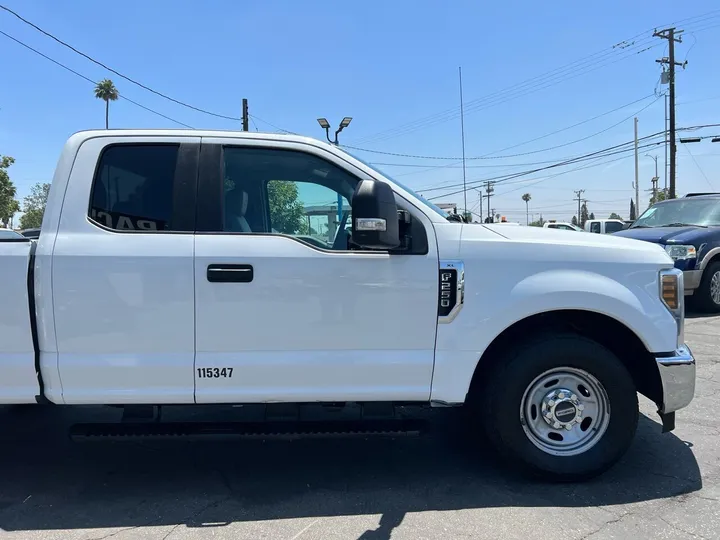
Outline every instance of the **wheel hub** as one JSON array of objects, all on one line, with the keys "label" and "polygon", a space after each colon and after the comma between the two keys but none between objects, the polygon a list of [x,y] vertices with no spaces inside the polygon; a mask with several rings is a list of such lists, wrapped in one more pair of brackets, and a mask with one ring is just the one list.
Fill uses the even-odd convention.
[{"label": "wheel hub", "polygon": [[550,426],[555,429],[564,429],[568,431],[572,430],[573,426],[582,422],[582,414],[584,407],[579,398],[574,392],[564,388],[556,388],[546,394],[541,401],[541,415],[544,421]]}]

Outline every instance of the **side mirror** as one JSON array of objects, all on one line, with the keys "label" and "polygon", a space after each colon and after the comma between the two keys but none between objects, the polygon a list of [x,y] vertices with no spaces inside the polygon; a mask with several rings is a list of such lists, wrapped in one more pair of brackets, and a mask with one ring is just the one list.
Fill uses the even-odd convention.
[{"label": "side mirror", "polygon": [[352,197],[351,205],[352,209],[352,242],[364,248],[386,250],[395,249],[401,245],[399,230],[398,210],[395,201],[395,194],[387,183],[371,180],[362,180],[358,184]]}]

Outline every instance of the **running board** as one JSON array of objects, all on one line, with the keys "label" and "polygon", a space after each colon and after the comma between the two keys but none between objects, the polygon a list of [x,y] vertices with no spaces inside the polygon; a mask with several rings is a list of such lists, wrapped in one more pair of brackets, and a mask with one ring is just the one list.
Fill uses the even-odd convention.
[{"label": "running board", "polygon": [[157,440],[234,440],[243,439],[266,440],[270,439],[281,440],[336,438],[358,438],[383,437],[388,438],[417,437],[422,433],[426,422],[414,419],[400,420],[341,422],[259,422],[251,423],[229,422],[176,422],[164,423],[156,422],[95,424],[91,423],[73,425],[70,429],[70,438],[75,442],[88,442],[148,439]]}]

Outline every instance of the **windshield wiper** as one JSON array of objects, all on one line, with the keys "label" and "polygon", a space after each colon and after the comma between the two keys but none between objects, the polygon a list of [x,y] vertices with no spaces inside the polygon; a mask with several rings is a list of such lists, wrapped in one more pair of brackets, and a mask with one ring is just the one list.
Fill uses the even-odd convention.
[{"label": "windshield wiper", "polygon": [[658,226],[661,227],[681,227],[690,226],[706,228],[708,227],[705,225],[676,222],[675,223],[665,224]]}]

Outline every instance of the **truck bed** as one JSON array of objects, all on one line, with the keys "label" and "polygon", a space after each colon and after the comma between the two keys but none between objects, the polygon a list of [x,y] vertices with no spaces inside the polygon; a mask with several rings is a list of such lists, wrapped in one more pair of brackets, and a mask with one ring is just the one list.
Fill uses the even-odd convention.
[{"label": "truck bed", "polygon": [[33,334],[35,326],[34,315],[31,319],[31,305],[28,291],[33,289],[29,283],[30,263],[34,258],[35,242],[28,239],[24,241],[0,241],[0,402],[10,404],[36,403],[39,399],[40,391],[36,368],[36,358]]}]

